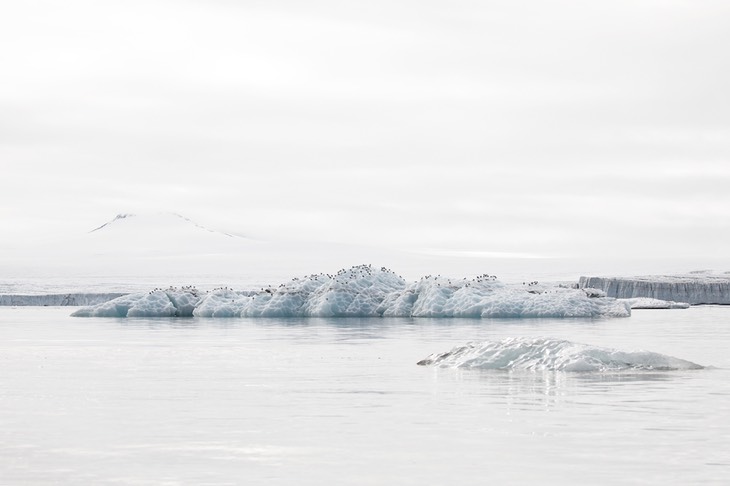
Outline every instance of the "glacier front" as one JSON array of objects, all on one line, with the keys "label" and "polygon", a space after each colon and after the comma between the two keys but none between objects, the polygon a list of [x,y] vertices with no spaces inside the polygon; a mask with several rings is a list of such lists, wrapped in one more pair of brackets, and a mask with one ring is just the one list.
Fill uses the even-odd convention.
[{"label": "glacier front", "polygon": [[607,296],[623,299],[629,299],[643,297],[667,301],[681,302],[691,304],[730,304],[730,275],[725,274],[721,275],[705,272],[698,272],[693,274],[681,275],[622,277],[580,277],[579,288],[593,288],[603,290]]},{"label": "glacier front", "polygon": [[144,293],[131,294],[97,305],[80,309],[72,316],[141,317],[379,317],[472,317],[495,318],[552,317],[626,317],[630,315],[630,305],[591,290],[539,285],[535,282],[521,285],[506,285],[489,274],[470,279],[453,279],[430,275],[409,283],[388,268],[375,268],[370,265],[359,265],[331,274],[315,274],[302,278],[295,278],[287,283],[254,291],[235,291],[226,287],[203,293],[192,287],[159,289]]}]

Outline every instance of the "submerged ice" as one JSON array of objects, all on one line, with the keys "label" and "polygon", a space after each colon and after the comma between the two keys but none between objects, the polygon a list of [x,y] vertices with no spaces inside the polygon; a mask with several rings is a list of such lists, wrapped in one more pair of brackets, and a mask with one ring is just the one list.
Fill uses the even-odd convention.
[{"label": "submerged ice", "polygon": [[688,361],[657,353],[645,351],[627,352],[581,344],[565,340],[537,338],[509,338],[499,341],[491,341],[472,343],[457,347],[447,352],[433,354],[416,364],[421,365],[432,365],[444,368],[458,368],[492,370],[525,371],[613,372],[628,371],[659,371],[703,369],[701,365]]},{"label": "submerged ice", "polygon": [[591,290],[541,286],[534,282],[529,285],[512,286],[501,283],[493,276],[485,275],[470,279],[451,279],[438,276],[426,276],[415,282],[409,283],[389,269],[363,265],[341,270],[335,274],[315,274],[274,287],[263,288],[257,291],[236,291],[226,288],[205,292],[192,288],[156,289],[147,293],[131,294],[97,305],[78,310],[73,316],[128,317],[162,317],[185,316],[214,317],[373,317],[381,316],[404,317],[476,317],[499,318],[532,317],[624,317],[630,315],[630,305]]}]

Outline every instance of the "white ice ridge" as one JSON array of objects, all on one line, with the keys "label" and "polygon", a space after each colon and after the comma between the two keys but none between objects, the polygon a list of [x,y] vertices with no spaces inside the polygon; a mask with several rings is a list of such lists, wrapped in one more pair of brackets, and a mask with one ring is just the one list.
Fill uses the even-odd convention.
[{"label": "white ice ridge", "polygon": [[581,277],[579,281],[579,288],[594,288],[603,290],[610,297],[627,299],[631,298],[644,297],[668,301],[683,302],[691,304],[730,304],[730,275],[726,274],[719,275],[708,272],[696,272],[686,275],[623,277]]},{"label": "white ice ridge", "polygon": [[499,341],[490,341],[466,344],[444,353],[433,354],[416,364],[421,365],[432,365],[443,368],[453,368],[514,371],[551,371],[586,372],[654,371],[687,370],[702,369],[701,365],[688,361],[657,353],[645,351],[626,352],[556,339],[534,338],[509,338]]},{"label": "white ice ridge", "polygon": [[191,287],[183,288],[156,289],[147,293],[130,294],[95,306],[83,308],[71,315],[78,316],[123,317],[162,317],[185,316],[214,317],[373,317],[383,316],[404,317],[487,317],[502,318],[525,317],[625,317],[630,315],[629,305],[595,292],[569,288],[540,286],[533,282],[529,285],[509,286],[497,281],[496,277],[485,275],[471,279],[450,279],[437,276],[427,276],[410,284],[389,269],[360,265],[332,274],[319,274],[293,279],[288,283],[255,291],[240,292],[225,288],[203,293]]}]

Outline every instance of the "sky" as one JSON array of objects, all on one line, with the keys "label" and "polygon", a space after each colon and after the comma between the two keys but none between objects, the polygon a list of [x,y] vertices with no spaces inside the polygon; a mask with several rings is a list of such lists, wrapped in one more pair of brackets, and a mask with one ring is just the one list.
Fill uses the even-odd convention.
[{"label": "sky", "polygon": [[18,243],[49,235],[90,231],[120,213],[172,211],[219,230],[260,237],[318,240],[452,253],[540,256],[722,257],[730,240],[730,40],[730,2],[697,0],[535,1],[247,1],[219,0],[31,1],[2,3],[0,16],[0,241]]}]

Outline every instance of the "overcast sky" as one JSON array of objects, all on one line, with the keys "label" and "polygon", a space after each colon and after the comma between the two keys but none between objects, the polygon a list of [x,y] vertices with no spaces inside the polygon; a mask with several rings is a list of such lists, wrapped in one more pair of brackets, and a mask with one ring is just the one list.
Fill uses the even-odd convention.
[{"label": "overcast sky", "polygon": [[725,256],[730,236],[730,2],[693,0],[529,1],[197,1],[34,1],[4,2],[0,10],[0,235],[5,242],[37,235],[91,230],[121,212],[175,211],[211,227],[258,236],[291,237],[403,247],[551,255]]}]

